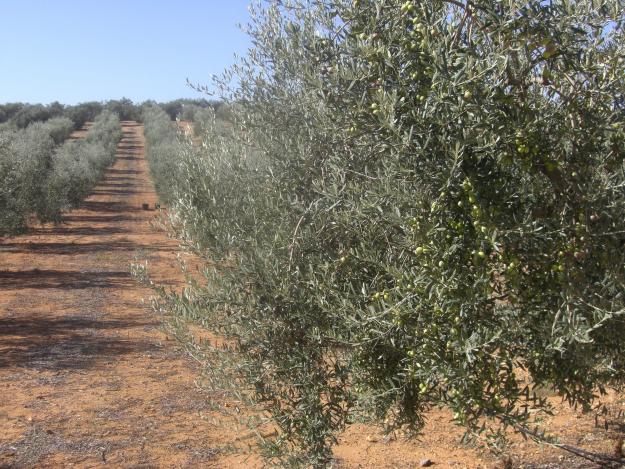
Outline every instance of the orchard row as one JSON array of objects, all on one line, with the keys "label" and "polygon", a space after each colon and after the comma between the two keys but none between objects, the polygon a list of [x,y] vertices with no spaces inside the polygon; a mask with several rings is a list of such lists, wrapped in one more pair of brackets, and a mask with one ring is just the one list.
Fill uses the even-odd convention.
[{"label": "orchard row", "polygon": [[0,131],[0,235],[12,234],[24,229],[30,217],[35,215],[40,222],[58,221],[62,211],[75,207],[102,176],[105,168],[114,161],[116,147],[122,135],[119,119],[115,114],[105,111],[96,117],[84,138],[67,140],[76,125],[67,118],[53,118],[45,122],[33,122],[23,129],[7,129]]}]

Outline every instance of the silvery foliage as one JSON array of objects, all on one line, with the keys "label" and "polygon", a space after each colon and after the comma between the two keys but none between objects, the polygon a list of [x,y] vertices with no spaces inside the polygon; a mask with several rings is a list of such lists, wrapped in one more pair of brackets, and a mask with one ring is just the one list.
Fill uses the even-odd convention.
[{"label": "silvery foliage", "polygon": [[[255,47],[217,83],[230,106],[231,127],[206,122],[201,146],[172,138],[159,146],[168,150],[152,157],[153,169],[172,206],[171,222],[179,238],[206,261],[205,279],[181,296],[164,295],[175,317],[192,320],[231,339],[230,383],[232,392],[250,397],[268,410],[279,433],[267,446],[269,456],[288,465],[328,465],[337,433],[360,411],[392,430],[404,427],[419,431],[430,408],[440,405],[451,409],[455,423],[498,442],[507,426],[522,432],[550,406],[534,389],[547,386],[572,404],[589,408],[608,387],[621,387],[625,376],[625,270],[625,73],[624,5],[622,1],[490,2],[356,0],[292,1],[253,7],[249,30]],[[228,379],[212,381],[227,388]],[[219,363],[209,363],[214,377]]]}]

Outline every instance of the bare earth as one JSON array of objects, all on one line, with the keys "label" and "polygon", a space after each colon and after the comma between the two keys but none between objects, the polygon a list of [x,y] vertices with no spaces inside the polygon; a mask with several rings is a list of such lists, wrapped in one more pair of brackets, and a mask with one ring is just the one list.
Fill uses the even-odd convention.
[{"label": "bare earth", "polygon": [[[0,468],[43,467],[171,467],[252,468],[262,466],[256,454],[243,448],[253,441],[246,429],[217,424],[210,396],[199,392],[194,382],[198,374],[193,364],[159,328],[159,320],[142,301],[152,294],[132,279],[128,269],[135,256],[149,259],[150,272],[156,281],[174,287],[182,285],[177,263],[177,243],[152,226],[156,196],[149,175],[144,153],[143,128],[138,124],[125,121],[117,161],[81,208],[65,215],[63,225],[35,227],[26,235],[0,240]],[[434,412],[420,441],[388,440],[376,430],[362,425],[348,428],[335,452],[339,468],[419,468],[423,459],[430,459],[436,468],[483,468],[502,467],[496,458],[480,449],[461,446],[458,442],[460,434],[445,412]],[[594,418],[559,407],[556,415],[547,422],[547,428],[558,428],[567,443],[609,452],[624,426],[617,411],[625,409],[623,401],[611,396],[609,417],[597,427]],[[546,448],[519,441],[512,448],[516,464],[526,467],[563,468],[597,467]],[[152,210],[141,209],[146,202]]]}]

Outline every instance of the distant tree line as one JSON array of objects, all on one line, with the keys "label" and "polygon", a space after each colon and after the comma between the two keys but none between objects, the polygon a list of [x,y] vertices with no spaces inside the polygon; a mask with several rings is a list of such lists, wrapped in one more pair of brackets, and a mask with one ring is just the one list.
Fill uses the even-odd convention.
[{"label": "distant tree line", "polygon": [[102,102],[93,101],[72,105],[64,105],[56,101],[48,105],[24,103],[19,102],[0,104],[0,129],[23,129],[35,122],[43,122],[56,117],[65,117],[73,121],[76,129],[81,128],[87,122],[93,121],[99,114],[106,110],[117,114],[120,120],[132,120],[141,121],[144,108],[158,105],[167,113],[171,120],[180,119],[196,122],[204,116],[207,111],[215,112],[219,117],[226,118],[227,112],[221,101],[201,99],[179,99],[163,103],[159,103],[155,101],[146,101],[142,103],[135,103],[126,97],[121,99]]},{"label": "distant tree line", "polygon": [[35,122],[44,122],[56,117],[64,117],[73,121],[75,129],[83,126],[85,122],[94,120],[96,116],[102,112],[105,107],[102,103],[96,102],[83,103],[76,105],[63,105],[57,102],[54,102],[48,105],[21,103],[8,103],[0,105],[0,125],[4,128],[23,129]]}]

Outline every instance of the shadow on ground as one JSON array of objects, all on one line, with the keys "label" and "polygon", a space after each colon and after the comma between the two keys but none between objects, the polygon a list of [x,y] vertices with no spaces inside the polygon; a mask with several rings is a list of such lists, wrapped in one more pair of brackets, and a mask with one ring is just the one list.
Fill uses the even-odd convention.
[{"label": "shadow on ground", "polygon": [[151,326],[147,321],[130,321],[110,320],[100,317],[67,316],[55,317],[36,314],[18,318],[14,317],[0,319],[0,369],[12,367],[52,370],[75,369],[86,369],[101,361],[109,361],[131,353],[141,353],[155,349],[155,344],[124,338],[123,331],[130,328]]},{"label": "shadow on ground", "polygon": [[[58,289],[67,290],[91,288],[118,288],[130,285],[133,281],[129,272],[125,271],[77,271],[47,270],[31,269],[33,270],[11,271],[0,271],[0,290],[17,288],[22,289]],[[76,249],[76,245],[72,245],[72,249]],[[106,246],[110,246],[109,242]]]},{"label": "shadow on ground", "polygon": [[[27,253],[57,255],[72,255],[111,251],[113,249],[117,251],[123,250],[128,251],[136,249],[136,245],[132,243],[116,242],[111,242],[101,243],[97,242],[91,243],[56,243],[52,242],[38,243],[28,242],[30,243],[8,243],[0,244],[0,253]],[[0,272],[0,279],[4,278],[3,275],[11,277],[10,272]],[[0,290],[6,285],[0,282]]]}]

